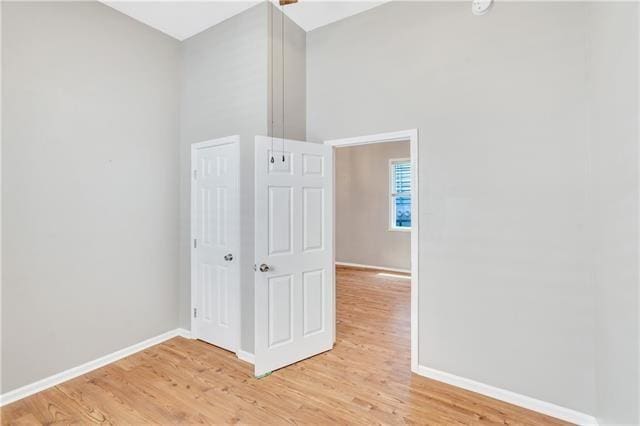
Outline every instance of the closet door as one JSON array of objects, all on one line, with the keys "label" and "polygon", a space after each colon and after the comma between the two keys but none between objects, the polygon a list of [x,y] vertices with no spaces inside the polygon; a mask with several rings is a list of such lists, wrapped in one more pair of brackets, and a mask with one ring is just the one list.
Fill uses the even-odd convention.
[{"label": "closet door", "polygon": [[239,137],[232,137],[199,143],[193,146],[192,155],[192,230],[193,234],[192,259],[192,317],[192,330],[195,337],[228,350],[237,351],[239,343],[239,271],[238,250],[240,245],[239,236]]}]

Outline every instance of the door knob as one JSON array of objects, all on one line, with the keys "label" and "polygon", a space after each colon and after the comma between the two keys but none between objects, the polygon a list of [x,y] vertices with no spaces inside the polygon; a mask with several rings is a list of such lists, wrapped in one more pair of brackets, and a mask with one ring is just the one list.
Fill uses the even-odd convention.
[{"label": "door knob", "polygon": [[231,253],[224,255],[224,260],[229,262],[233,260],[233,255]]},{"label": "door knob", "polygon": [[270,269],[269,265],[262,263],[259,267],[260,272],[268,272]]}]

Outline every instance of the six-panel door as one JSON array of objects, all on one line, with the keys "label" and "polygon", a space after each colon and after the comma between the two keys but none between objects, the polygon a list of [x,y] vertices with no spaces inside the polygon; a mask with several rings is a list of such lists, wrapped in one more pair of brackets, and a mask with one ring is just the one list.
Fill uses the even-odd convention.
[{"label": "six-panel door", "polygon": [[238,146],[232,142],[197,148],[194,173],[195,185],[195,232],[194,249],[196,282],[194,299],[196,303],[194,315],[195,337],[226,349],[234,351],[238,349],[239,334],[238,326],[239,313],[238,298],[239,274],[237,257],[239,243],[237,234],[238,218],[237,204],[238,190]]},{"label": "six-panel door", "polygon": [[[330,349],[333,344],[334,321],[333,304],[334,285],[332,217],[333,187],[332,152],[330,147],[320,144],[286,140],[282,149],[282,139],[276,142],[277,149],[271,150],[271,138],[256,136],[255,245],[257,267],[255,285],[255,374],[260,375]],[[266,266],[269,271],[261,272],[260,265]]]}]

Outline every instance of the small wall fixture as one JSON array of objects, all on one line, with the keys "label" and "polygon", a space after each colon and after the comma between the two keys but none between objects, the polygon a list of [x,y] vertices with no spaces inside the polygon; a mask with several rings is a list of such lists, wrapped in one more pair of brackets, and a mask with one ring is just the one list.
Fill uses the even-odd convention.
[{"label": "small wall fixture", "polygon": [[475,15],[485,15],[490,9],[493,3],[493,0],[472,0],[472,13]]}]

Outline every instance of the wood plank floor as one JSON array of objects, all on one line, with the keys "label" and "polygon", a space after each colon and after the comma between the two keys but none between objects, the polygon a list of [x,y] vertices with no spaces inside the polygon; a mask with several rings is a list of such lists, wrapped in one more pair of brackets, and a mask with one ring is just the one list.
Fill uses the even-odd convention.
[{"label": "wood plank floor", "polygon": [[206,423],[280,424],[285,423],[326,424],[536,424],[564,424],[557,420],[410,373],[410,283],[409,279],[380,275],[377,271],[337,268],[337,342],[333,350],[278,371],[260,380],[254,379],[252,365],[239,361],[233,354],[202,342],[178,337],[75,379],[6,406],[0,410],[2,424],[97,423],[133,424]]}]

